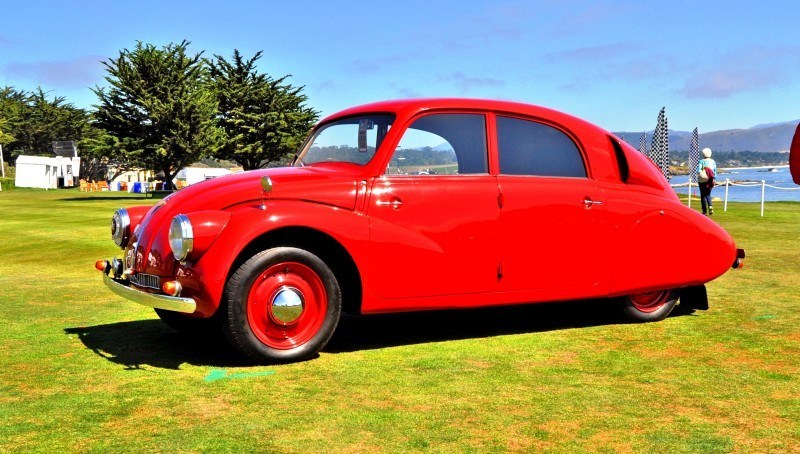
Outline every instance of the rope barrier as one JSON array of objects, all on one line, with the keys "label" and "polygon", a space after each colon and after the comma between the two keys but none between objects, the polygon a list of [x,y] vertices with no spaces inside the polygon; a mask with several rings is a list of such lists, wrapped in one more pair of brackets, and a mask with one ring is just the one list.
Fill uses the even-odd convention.
[{"label": "rope barrier", "polygon": [[[763,184],[756,182],[741,182],[737,183],[733,181],[728,180],[726,181],[730,181],[729,186],[750,187],[759,187]],[[763,185],[767,187],[780,190],[790,190],[788,191],[800,190],[800,187],[786,188],[788,187],[781,187],[768,184]],[[698,185],[694,183],[687,183],[673,184],[669,185],[674,188],[682,187],[686,187],[690,185],[693,187],[698,187]]]},{"label": "rope barrier", "polygon": [[[727,211],[728,199],[728,191],[730,186],[749,187],[761,187],[761,217],[764,217],[765,195],[765,190],[767,187],[778,190],[784,190],[791,191],[800,190],[800,187],[783,187],[772,185],[768,185],[764,179],[760,183],[753,181],[738,182],[738,183],[726,178],[724,184],[725,188],[724,207],[724,211]],[[692,192],[691,187],[699,187],[699,185],[690,181],[686,183],[676,184],[669,185],[673,188],[684,187],[689,187],[688,196],[688,206],[691,207]]]},{"label": "rope barrier", "polygon": [[771,185],[766,185],[764,186],[768,187],[781,190],[800,190],[800,187],[794,188],[789,188],[779,187]]}]

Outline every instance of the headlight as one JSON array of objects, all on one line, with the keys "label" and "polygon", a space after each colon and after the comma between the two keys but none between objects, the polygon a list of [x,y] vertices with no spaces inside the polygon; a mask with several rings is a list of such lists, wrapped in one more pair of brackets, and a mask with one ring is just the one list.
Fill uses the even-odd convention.
[{"label": "headlight", "polygon": [[189,219],[186,215],[180,214],[173,218],[169,231],[169,243],[174,256],[177,260],[182,261],[192,252],[194,240],[193,229]]},{"label": "headlight", "polygon": [[111,222],[111,232],[112,238],[115,244],[122,248],[125,248],[130,238],[130,217],[127,210],[123,208],[118,210],[113,214]]}]

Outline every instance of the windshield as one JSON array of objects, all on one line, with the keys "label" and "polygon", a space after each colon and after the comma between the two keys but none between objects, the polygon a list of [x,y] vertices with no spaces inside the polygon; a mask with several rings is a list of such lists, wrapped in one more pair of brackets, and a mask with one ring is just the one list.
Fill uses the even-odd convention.
[{"label": "windshield", "polygon": [[341,162],[365,165],[372,159],[394,120],[394,115],[386,114],[375,114],[352,117],[332,122],[323,126],[316,131],[300,153],[294,163],[295,166],[301,166],[324,162]]}]

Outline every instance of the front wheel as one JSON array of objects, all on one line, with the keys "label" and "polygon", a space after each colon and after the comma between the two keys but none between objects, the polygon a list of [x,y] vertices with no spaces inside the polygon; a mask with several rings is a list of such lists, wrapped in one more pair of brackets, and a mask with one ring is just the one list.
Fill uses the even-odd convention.
[{"label": "front wheel", "polygon": [[260,252],[248,260],[235,271],[226,285],[227,320],[225,331],[233,346],[248,358],[258,361],[283,362],[307,359],[318,353],[328,342],[337,326],[341,311],[341,292],[334,274],[324,261],[309,251],[292,247],[278,247]]},{"label": "front wheel", "polygon": [[624,298],[623,307],[624,314],[633,321],[638,322],[650,322],[663,320],[668,316],[675,306],[678,300],[678,293],[670,290],[663,290],[630,295]]}]

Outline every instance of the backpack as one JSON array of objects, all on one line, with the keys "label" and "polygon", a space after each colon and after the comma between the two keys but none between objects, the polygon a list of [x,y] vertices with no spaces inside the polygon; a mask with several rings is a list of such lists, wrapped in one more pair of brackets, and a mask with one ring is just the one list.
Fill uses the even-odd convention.
[{"label": "backpack", "polygon": [[698,176],[698,183],[706,183],[713,180],[715,176],[714,172],[711,168],[706,166],[700,169]]}]

